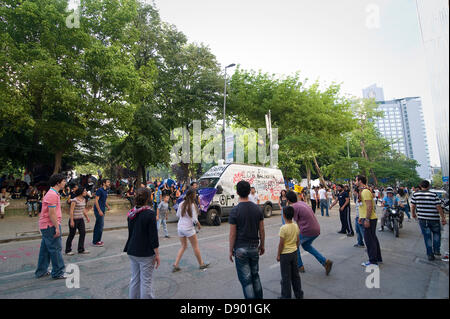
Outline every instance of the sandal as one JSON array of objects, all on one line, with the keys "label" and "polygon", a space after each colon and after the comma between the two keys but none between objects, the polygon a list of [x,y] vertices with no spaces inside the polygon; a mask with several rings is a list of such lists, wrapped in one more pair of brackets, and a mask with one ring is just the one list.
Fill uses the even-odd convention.
[{"label": "sandal", "polygon": [[177,272],[181,270],[181,268],[174,266],[173,265],[172,273],[173,273]]},{"label": "sandal", "polygon": [[202,270],[208,268],[210,264],[208,263],[202,265],[198,268]]}]

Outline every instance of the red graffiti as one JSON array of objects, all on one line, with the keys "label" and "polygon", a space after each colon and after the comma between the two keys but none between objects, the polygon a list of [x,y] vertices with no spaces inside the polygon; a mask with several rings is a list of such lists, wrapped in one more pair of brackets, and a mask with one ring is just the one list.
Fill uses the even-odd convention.
[{"label": "red graffiti", "polygon": [[11,250],[6,250],[0,251],[0,260],[5,260],[13,258],[17,258],[28,257],[37,256],[39,253],[39,247],[41,246],[36,246],[34,247],[22,247],[17,249]]}]

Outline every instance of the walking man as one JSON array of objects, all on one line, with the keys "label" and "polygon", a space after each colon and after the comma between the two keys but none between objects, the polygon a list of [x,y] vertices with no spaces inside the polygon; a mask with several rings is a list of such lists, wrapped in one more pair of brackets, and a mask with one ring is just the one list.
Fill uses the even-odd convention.
[{"label": "walking man", "polygon": [[230,227],[229,242],[229,258],[232,263],[235,256],[235,261],[238,278],[242,286],[245,299],[263,299],[263,292],[259,275],[259,256],[263,255],[265,251],[264,245],[265,243],[264,218],[262,211],[257,205],[249,201],[248,197],[250,193],[250,184],[246,181],[240,181],[237,185],[237,193],[239,197],[239,204],[232,209],[229,218]]},{"label": "walking man", "polygon": [[328,205],[327,192],[324,186],[322,184],[318,193],[319,194],[320,206],[321,212],[321,216],[324,216],[324,207],[326,210],[326,216],[329,217],[329,209]]},{"label": "walking man", "polygon": [[42,237],[37,268],[35,272],[35,277],[38,278],[51,275],[47,270],[51,260],[52,266],[51,277],[54,279],[64,279],[64,272],[65,266],[62,254],[62,243],[61,224],[62,216],[59,192],[60,190],[64,189],[66,182],[64,175],[60,174],[55,174],[50,177],[49,183],[51,187],[42,200],[42,208],[39,219],[39,226],[42,236]]},{"label": "walking man", "polygon": [[371,191],[367,187],[367,181],[366,176],[358,175],[355,182],[360,191],[359,194],[358,201],[362,204],[359,208],[359,223],[364,226],[364,240],[367,248],[367,252],[370,260],[362,263],[362,266],[367,267],[371,265],[378,265],[378,263],[382,262],[381,252],[379,242],[376,235],[377,218],[374,199]]},{"label": "walking man", "polygon": [[341,230],[337,233],[345,234],[349,237],[353,237],[354,233],[351,222],[350,207],[350,198],[349,193],[345,190],[343,186],[339,184],[337,187],[338,191],[337,199],[333,203],[330,208],[330,209],[335,206],[338,201],[340,207],[339,212],[340,210]]},{"label": "walking man", "polygon": [[[297,201],[297,196],[295,192],[289,191],[286,196],[288,201],[288,204],[294,208],[294,215],[293,219],[298,225],[300,231],[299,240],[300,238],[300,243],[303,249],[313,255],[325,269],[326,275],[328,275],[331,270],[333,262],[327,259],[318,252],[312,245],[313,241],[320,235],[320,226],[312,210],[305,202]],[[300,272],[304,272],[304,268],[300,253],[300,249],[297,249],[298,267]]]},{"label": "walking man", "polygon": [[96,247],[103,247],[105,242],[101,241],[104,225],[104,217],[106,213],[106,207],[109,211],[110,208],[106,201],[108,196],[107,190],[110,186],[110,180],[106,179],[102,181],[102,186],[96,192],[95,202],[94,209],[94,214],[96,218],[93,234],[93,240],[92,244]]},{"label": "walking man", "polygon": [[427,180],[423,180],[420,184],[420,191],[414,192],[411,200],[412,216],[414,219],[418,219],[421,230],[424,238],[427,255],[430,261],[435,260],[435,256],[440,257],[441,255],[440,251],[441,241],[441,228],[440,223],[442,219],[442,226],[446,225],[446,218],[441,206],[441,202],[437,194],[429,191],[430,184]]}]

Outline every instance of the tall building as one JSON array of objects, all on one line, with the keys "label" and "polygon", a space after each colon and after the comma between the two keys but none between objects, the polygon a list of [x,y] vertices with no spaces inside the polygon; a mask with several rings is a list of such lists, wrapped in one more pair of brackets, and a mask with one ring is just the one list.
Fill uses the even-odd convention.
[{"label": "tall building", "polygon": [[435,128],[439,153],[443,176],[449,176],[449,5],[448,0],[416,0],[419,24],[429,72],[433,109],[435,124]]},{"label": "tall building", "polygon": [[375,124],[382,135],[391,142],[391,147],[409,158],[416,160],[419,165],[416,169],[419,176],[424,179],[431,179],[431,170],[427,138],[421,100],[420,97],[409,97],[387,101],[379,100],[378,98],[384,97],[383,89],[373,85],[363,91],[363,98],[375,98],[380,110],[384,112],[384,117],[377,120]]}]

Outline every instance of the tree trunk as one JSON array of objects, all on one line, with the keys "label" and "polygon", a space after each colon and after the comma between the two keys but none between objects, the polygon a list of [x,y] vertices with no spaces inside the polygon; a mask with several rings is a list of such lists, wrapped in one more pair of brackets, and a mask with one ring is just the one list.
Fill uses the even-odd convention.
[{"label": "tree trunk", "polygon": [[57,151],[55,154],[55,161],[53,174],[56,174],[61,172],[62,164],[62,157],[64,152],[62,151]]},{"label": "tree trunk", "polygon": [[319,176],[320,181],[323,186],[325,187],[326,185],[325,181],[321,172],[320,168],[318,164],[315,156],[314,155],[313,159],[316,170]]},{"label": "tree trunk", "polygon": [[[361,153],[364,158],[369,162],[370,162],[370,160],[367,153],[365,149],[365,145],[364,140],[361,140],[360,143],[361,149]],[[370,168],[369,171],[373,179],[376,186],[378,185],[378,181],[374,172],[372,168]]]},{"label": "tree trunk", "polygon": [[309,164],[305,164],[306,168],[307,176],[307,184],[308,190],[311,189],[311,169]]},{"label": "tree trunk", "polygon": [[139,164],[137,168],[137,175],[136,184],[136,188],[140,188],[142,186],[140,186],[143,181],[143,173],[142,175],[143,170],[143,168],[142,170],[143,165]]},{"label": "tree trunk", "polygon": [[143,182],[144,185],[147,185],[146,173],[145,166],[143,165],[140,167],[142,168]]},{"label": "tree trunk", "polygon": [[179,164],[181,166],[183,174],[183,184],[185,184],[189,182],[189,164],[187,163],[183,163],[183,162]]}]

